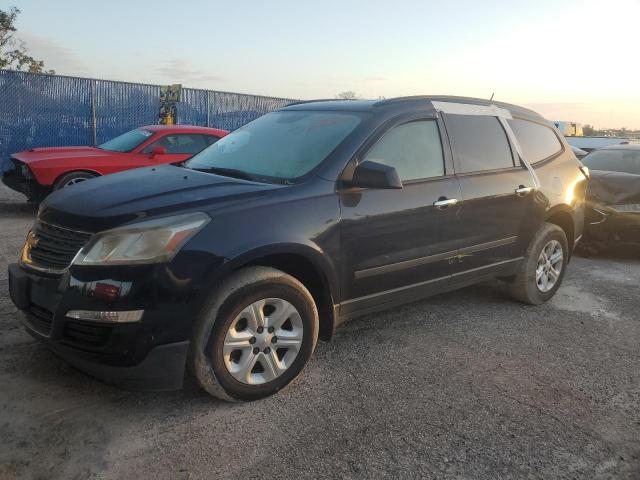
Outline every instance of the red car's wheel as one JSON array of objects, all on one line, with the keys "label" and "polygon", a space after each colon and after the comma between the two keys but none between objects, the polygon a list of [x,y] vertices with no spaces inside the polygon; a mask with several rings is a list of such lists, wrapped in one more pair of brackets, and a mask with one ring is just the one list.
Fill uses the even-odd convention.
[{"label": "red car's wheel", "polygon": [[53,188],[54,191],[88,180],[97,176],[97,175],[87,172],[71,172],[64,175],[57,180],[54,185]]}]

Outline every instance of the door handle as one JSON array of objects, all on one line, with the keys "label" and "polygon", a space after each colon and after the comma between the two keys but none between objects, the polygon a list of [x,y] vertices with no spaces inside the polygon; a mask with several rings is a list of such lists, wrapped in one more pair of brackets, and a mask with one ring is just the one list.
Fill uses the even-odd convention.
[{"label": "door handle", "polygon": [[438,209],[440,210],[444,210],[451,206],[455,205],[459,202],[458,201],[457,199],[448,199],[441,197],[441,198],[436,201],[435,201],[433,205]]},{"label": "door handle", "polygon": [[516,194],[521,197],[525,196],[532,192],[535,189],[532,187],[525,187],[524,185],[520,185],[515,191]]}]

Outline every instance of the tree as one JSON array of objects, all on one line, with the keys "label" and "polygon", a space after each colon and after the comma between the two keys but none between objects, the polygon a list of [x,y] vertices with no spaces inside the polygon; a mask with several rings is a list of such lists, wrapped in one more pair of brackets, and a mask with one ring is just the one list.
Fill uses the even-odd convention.
[{"label": "tree", "polygon": [[8,12],[0,9],[0,69],[11,69],[31,72],[34,73],[56,73],[52,70],[44,71],[44,62],[36,59],[28,55],[26,45],[24,42],[17,39],[13,35],[17,30],[15,26],[15,21],[20,11],[17,7],[11,7]]},{"label": "tree", "polygon": [[360,97],[356,92],[352,91],[345,91],[338,93],[336,96],[336,98],[344,100],[355,100],[360,98]]}]

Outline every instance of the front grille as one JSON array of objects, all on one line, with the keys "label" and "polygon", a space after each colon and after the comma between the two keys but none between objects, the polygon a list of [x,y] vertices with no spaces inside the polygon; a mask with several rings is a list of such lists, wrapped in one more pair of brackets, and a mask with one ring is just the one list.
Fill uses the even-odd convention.
[{"label": "front grille", "polygon": [[34,304],[29,305],[29,313],[31,314],[28,318],[28,322],[31,327],[40,334],[48,336],[51,331],[53,317],[53,313],[45,309]]},{"label": "front grille", "polygon": [[109,339],[112,329],[109,325],[67,320],[65,326],[63,335],[66,340],[75,344],[96,347],[105,345]]},{"label": "front grille", "polygon": [[31,232],[33,239],[30,243],[29,253],[34,266],[44,268],[56,270],[62,270],[69,266],[71,262],[80,249],[85,245],[92,234],[70,230],[42,222],[37,222]]}]

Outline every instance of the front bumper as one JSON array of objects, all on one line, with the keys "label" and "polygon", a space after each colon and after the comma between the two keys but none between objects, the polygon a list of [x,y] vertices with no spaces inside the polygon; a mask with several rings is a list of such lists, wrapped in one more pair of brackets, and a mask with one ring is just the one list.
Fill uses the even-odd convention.
[{"label": "front bumper", "polygon": [[[38,201],[45,197],[49,189],[39,184],[30,172],[27,166],[17,160],[11,159],[3,165],[2,178],[2,182],[8,187],[13,190],[23,194],[31,201]],[[27,176],[23,173],[26,168]]]},{"label": "front bumper", "polygon": [[[20,311],[21,320],[29,333],[75,367],[105,382],[126,388],[146,390],[168,390],[182,388],[191,328],[195,313],[190,303],[181,298],[179,289],[170,298],[158,290],[158,272],[154,271],[157,266],[100,271],[67,273],[60,276],[45,276],[25,269],[13,263],[8,270],[10,297]],[[66,313],[74,309],[101,310],[145,310],[141,321],[133,323],[103,323],[66,318]]]}]

